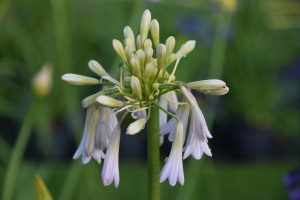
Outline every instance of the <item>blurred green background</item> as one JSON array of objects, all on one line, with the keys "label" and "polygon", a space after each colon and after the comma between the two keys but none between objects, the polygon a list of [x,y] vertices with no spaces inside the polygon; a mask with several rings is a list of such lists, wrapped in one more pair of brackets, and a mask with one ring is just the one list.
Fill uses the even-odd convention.
[{"label": "blurred green background", "polygon": [[[126,0],[52,0],[48,1],[28,0],[1,0],[0,5],[0,192],[2,198],[5,177],[11,156],[20,131],[29,132],[30,136],[29,141],[25,143],[25,153],[18,165],[20,172],[15,174],[17,180],[12,199],[35,199],[35,191],[33,178],[36,173],[40,175],[55,199],[62,200],[75,199],[147,199],[147,169],[145,132],[132,137],[122,134],[120,148],[120,184],[118,190],[112,185],[103,188],[101,176],[102,164],[98,164],[93,160],[84,166],[80,160],[71,160],[83,133],[85,111],[81,106],[82,99],[99,91],[98,86],[79,86],[69,85],[61,81],[61,76],[66,73],[73,73],[96,77],[89,69],[87,64],[89,60],[95,59],[113,76],[120,61],[112,47],[112,39],[124,40],[123,30],[128,24],[138,36],[141,16],[146,7],[151,11],[152,17],[160,21],[161,43],[171,35],[176,38],[175,52],[188,40],[196,40],[196,49],[185,58],[181,59],[175,75],[177,79],[187,82],[198,80],[216,78],[224,80],[231,91],[224,96],[215,97],[194,93],[199,100],[199,104],[208,122],[213,138],[209,142],[214,157],[210,158],[205,156],[199,162],[191,158],[184,161],[185,185],[172,187],[167,182],[161,183],[161,199],[208,199],[212,200],[227,199],[287,199],[290,189],[285,187],[282,178],[286,172],[299,165],[300,147],[300,81],[300,1],[292,0],[239,0],[235,9],[230,7],[230,0],[154,0],[150,1]],[[51,93],[43,99],[36,97],[32,88],[32,79],[45,64],[53,67],[53,83]],[[170,144],[167,140],[161,149],[161,167],[170,150]],[[131,119],[129,117],[122,126],[123,132]],[[30,125],[25,127],[21,125],[27,121]]]}]

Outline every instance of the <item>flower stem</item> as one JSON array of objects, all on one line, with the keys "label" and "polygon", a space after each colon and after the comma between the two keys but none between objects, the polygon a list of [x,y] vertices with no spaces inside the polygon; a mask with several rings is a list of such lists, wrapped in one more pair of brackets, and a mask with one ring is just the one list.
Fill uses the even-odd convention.
[{"label": "flower stem", "polygon": [[159,172],[160,168],[159,162],[159,110],[157,106],[153,106],[155,107],[151,107],[151,116],[149,119],[147,123],[147,138],[148,146],[147,144],[148,156],[148,194],[149,200],[159,200],[160,198]]},{"label": "flower stem", "polygon": [[17,140],[10,159],[7,170],[6,175],[4,182],[4,186],[2,198],[4,200],[11,200],[13,197],[14,191],[17,181],[21,165],[22,158],[32,131],[33,126],[36,118],[36,112],[38,105],[38,104],[37,100],[33,101],[26,115],[20,130]]}]

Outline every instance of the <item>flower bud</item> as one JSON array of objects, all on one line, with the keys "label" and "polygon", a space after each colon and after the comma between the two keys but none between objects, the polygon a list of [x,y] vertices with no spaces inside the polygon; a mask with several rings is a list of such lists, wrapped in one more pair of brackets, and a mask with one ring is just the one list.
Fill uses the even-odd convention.
[{"label": "flower bud", "polygon": [[159,44],[157,47],[156,55],[157,57],[157,63],[158,69],[163,69],[165,66],[166,49],[166,46],[163,44]]},{"label": "flower bud", "polygon": [[153,55],[153,49],[149,47],[145,49],[145,63],[148,63],[151,59]]},{"label": "flower bud", "polygon": [[128,61],[130,61],[130,58],[134,51],[133,50],[133,46],[131,45],[129,45],[125,47],[125,54]]},{"label": "flower bud", "polygon": [[125,83],[130,83],[131,79],[131,75],[130,77],[125,77],[124,80]]},{"label": "flower bud", "polygon": [[195,46],[196,42],[197,41],[191,40],[189,41],[188,41],[184,44],[183,44],[176,54],[176,58],[182,57],[185,56],[193,50]]},{"label": "flower bud", "polygon": [[150,81],[153,82],[155,78],[158,71],[158,70],[155,66],[154,69],[151,74]]},{"label": "flower bud", "polygon": [[154,99],[153,95],[150,95],[148,99],[151,101]]},{"label": "flower bud", "polygon": [[43,181],[40,177],[39,175],[35,175],[34,179],[36,191],[36,198],[34,199],[39,200],[53,200],[53,198],[47,187]]},{"label": "flower bud", "polygon": [[147,39],[144,43],[144,48],[142,49],[147,49],[148,47],[152,48],[152,41],[149,39]]},{"label": "flower bud", "polygon": [[103,95],[106,93],[103,91],[96,93],[87,97],[84,99],[83,98],[82,104],[84,108],[87,108],[94,104],[97,97],[101,95]]},{"label": "flower bud", "polygon": [[[148,35],[151,19],[151,14],[149,10],[147,9],[146,9],[143,14],[142,16],[140,28],[141,42],[142,48],[144,44],[144,43],[146,40]],[[144,47],[143,49],[145,49]]]},{"label": "flower bud", "polygon": [[163,75],[163,71],[165,70],[161,69],[159,72],[158,77],[157,75],[157,80],[160,80],[161,79]]},{"label": "flower bud", "polygon": [[129,45],[132,45],[134,48],[133,42],[130,38],[126,38],[124,41],[124,45],[125,47]]},{"label": "flower bud", "polygon": [[231,13],[235,11],[237,6],[237,0],[221,0],[221,6],[222,10],[224,10],[226,12]]},{"label": "flower bud", "polygon": [[221,89],[225,87],[226,85],[227,84],[223,81],[216,79],[209,79],[211,80],[206,80],[191,82],[186,84],[186,88],[187,87],[191,89],[204,90],[212,90]]},{"label": "flower bud", "polygon": [[90,69],[99,76],[101,77],[104,76],[110,76],[98,62],[94,60],[90,60],[88,64]]},{"label": "flower bud", "polygon": [[132,67],[132,71],[133,75],[137,76],[140,80],[141,76],[141,72],[140,63],[138,56],[137,57],[134,53],[132,56],[131,54],[130,63]]},{"label": "flower bud", "polygon": [[157,20],[155,19],[151,21],[150,25],[150,29],[153,40],[155,46],[156,48],[159,44],[159,24]]},{"label": "flower bud", "polygon": [[160,84],[158,83],[154,83],[153,82],[152,87],[153,92],[156,92],[157,91]]},{"label": "flower bud", "polygon": [[154,64],[155,69],[156,68],[158,68],[157,61],[157,59],[154,59],[150,61]]},{"label": "flower bud", "polygon": [[50,93],[52,86],[53,79],[52,74],[52,67],[48,65],[44,65],[40,71],[36,74],[32,80],[32,85],[35,92],[39,97],[45,97]]},{"label": "flower bud", "polygon": [[153,62],[150,62],[146,65],[143,77],[144,82],[147,84],[150,79],[153,75],[151,75],[155,72],[155,68]]},{"label": "flower bud", "polygon": [[129,125],[127,129],[127,130],[126,134],[129,135],[133,135],[140,132],[145,126],[145,125],[147,121],[145,118],[143,118],[138,120],[137,120]]},{"label": "flower bud", "polygon": [[114,39],[113,42],[113,47],[116,52],[119,56],[124,62],[127,62],[127,60],[124,50],[122,43],[118,40]]},{"label": "flower bud", "polygon": [[70,84],[79,85],[93,85],[100,84],[100,81],[94,78],[89,77],[80,75],[72,74],[66,74],[62,76],[62,80],[63,80],[68,83]]},{"label": "flower bud", "polygon": [[175,53],[172,53],[169,58],[167,62],[167,65],[169,65],[173,63],[177,58]]},{"label": "flower bud", "polygon": [[123,107],[125,104],[123,102],[112,98],[104,95],[101,95],[97,97],[95,101],[100,104],[104,106],[112,108]]},{"label": "flower bud", "polygon": [[144,70],[145,60],[145,55],[144,50],[143,52],[140,48],[139,50],[137,50],[135,54],[138,56],[140,63],[141,72],[145,71]]},{"label": "flower bud", "polygon": [[129,26],[126,26],[124,29],[124,37],[127,38],[131,39],[133,43],[134,51],[136,50],[135,45],[135,39],[134,34],[132,30]]},{"label": "flower bud", "polygon": [[175,45],[175,38],[172,36],[171,36],[166,40],[166,44],[165,44],[167,49],[166,54],[166,59],[168,60],[170,57],[174,49]]},{"label": "flower bud", "polygon": [[142,101],[142,92],[140,80],[137,77],[133,76],[131,78],[130,84],[132,91],[132,92],[136,97],[138,101]]},{"label": "flower bud", "polygon": [[198,90],[197,88],[197,91],[207,94],[216,95],[224,95],[229,92],[229,89],[226,85],[224,88],[211,90]]},{"label": "flower bud", "polygon": [[142,36],[138,35],[136,41],[137,49],[142,49],[141,44],[141,37]]}]

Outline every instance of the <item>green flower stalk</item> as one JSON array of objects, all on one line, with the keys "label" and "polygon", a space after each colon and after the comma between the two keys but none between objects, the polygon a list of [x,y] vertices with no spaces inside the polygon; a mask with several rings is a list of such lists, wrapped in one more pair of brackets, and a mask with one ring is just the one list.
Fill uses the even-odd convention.
[{"label": "green flower stalk", "polygon": [[[89,68],[101,78],[100,82],[98,79],[78,75],[66,74],[61,79],[71,84],[82,85],[103,84],[103,90],[85,98],[82,103],[84,108],[87,108],[85,127],[81,143],[73,158],[76,159],[81,155],[84,163],[89,162],[92,156],[100,164],[101,158],[105,159],[102,174],[104,186],[109,185],[114,181],[116,188],[119,184],[119,168],[118,164],[119,144],[121,134],[120,124],[128,112],[136,121],[128,126],[126,135],[134,135],[140,132],[148,122],[156,127],[147,129],[153,131],[148,133],[148,140],[153,140],[149,146],[148,152],[158,152],[159,146],[163,143],[164,135],[169,134],[169,140],[173,143],[170,155],[159,176],[160,183],[168,179],[171,186],[175,185],[177,181],[184,185],[183,160],[191,155],[196,159],[200,159],[204,153],[211,157],[212,155],[207,143],[207,138],[213,138],[209,132],[203,115],[190,89],[194,89],[206,94],[221,95],[228,93],[229,89],[223,81],[214,79],[187,83],[176,80],[175,73],[181,59],[191,52],[196,45],[196,41],[191,40],[182,45],[178,51],[173,53],[176,39],[172,36],[168,37],[165,44],[160,44],[160,37],[159,24],[157,20],[151,20],[151,14],[149,10],[145,10],[142,16],[140,32],[136,39],[130,27],[126,26],[124,30],[124,43],[125,49],[119,40],[113,39],[113,47],[121,61],[117,80],[108,74],[97,61],[89,61]],[[158,182],[158,174],[153,176],[152,172],[157,172],[153,167],[158,167],[157,160],[155,156],[150,158],[150,188],[156,188],[150,198],[159,199],[159,193],[153,180]],[[181,103],[177,98],[176,91],[181,92],[184,96]],[[121,119],[117,120],[116,115],[119,111],[124,113]],[[188,121],[190,121],[190,130],[185,143]],[[154,47],[148,37],[149,29],[152,36]],[[176,61],[174,68],[169,66]],[[167,121],[168,115],[172,118]],[[190,109],[192,114],[189,119]]]}]

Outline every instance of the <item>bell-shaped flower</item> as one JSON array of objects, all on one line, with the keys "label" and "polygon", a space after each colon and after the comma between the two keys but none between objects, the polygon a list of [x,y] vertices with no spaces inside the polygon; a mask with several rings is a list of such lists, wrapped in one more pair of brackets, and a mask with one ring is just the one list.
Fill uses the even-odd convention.
[{"label": "bell-shaped flower", "polygon": [[[190,108],[189,104],[184,104],[186,105],[181,105],[177,112],[175,114],[177,118],[179,118],[183,125],[183,142],[185,139],[186,131],[189,115]],[[160,129],[160,135],[165,135],[169,133],[169,141],[173,141],[174,137],[175,129],[176,131],[177,120],[174,118],[173,118],[169,120],[167,124],[166,124],[161,128]],[[183,102],[186,102],[184,99]]]},{"label": "bell-shaped flower", "polygon": [[159,176],[160,176],[160,183],[165,181],[168,178],[170,185],[173,186],[175,185],[177,181],[182,185],[184,184],[184,176],[183,167],[182,156],[183,136],[183,124],[179,121],[178,121],[175,133],[175,135],[170,154],[165,165],[164,166]]},{"label": "bell-shaped flower", "polygon": [[119,147],[121,130],[119,126],[116,126],[116,127],[112,133],[110,138],[108,147],[106,153],[106,158],[105,158],[103,167],[102,172],[102,178],[104,186],[108,186],[109,185],[114,181],[116,189],[118,187],[119,183]]},{"label": "bell-shaped flower", "polygon": [[207,142],[207,138],[205,137],[212,138],[211,134],[210,134],[204,117],[199,107],[198,106],[196,99],[184,86],[180,86],[180,88],[183,93],[183,94],[190,106],[192,111],[192,118],[193,120],[191,121],[192,129],[195,129],[189,132],[189,135],[190,133],[185,149],[184,158],[186,158],[198,147],[204,151],[208,156],[212,156],[209,148],[208,147]]},{"label": "bell-shaped flower", "polygon": [[176,103],[174,103],[168,102],[168,110],[173,113],[177,113],[176,112],[178,108],[178,104],[175,104],[179,102],[178,101],[177,96],[175,91],[171,91],[167,93],[167,98],[171,101]]},{"label": "bell-shaped flower", "polygon": [[[87,155],[84,149],[85,149],[85,141],[86,141],[88,137],[89,139],[88,134],[90,134],[93,132],[88,132],[89,125],[94,112],[95,112],[95,105],[91,105],[87,110],[86,118],[85,123],[84,132],[79,146],[73,157],[73,159],[77,159],[81,154],[82,156],[82,162],[85,164],[89,162],[91,158],[91,155],[87,156]],[[90,149],[94,149],[92,155],[99,164],[101,161],[101,157],[105,159],[105,155],[101,149],[98,149],[93,146],[94,147],[90,147]]]}]

